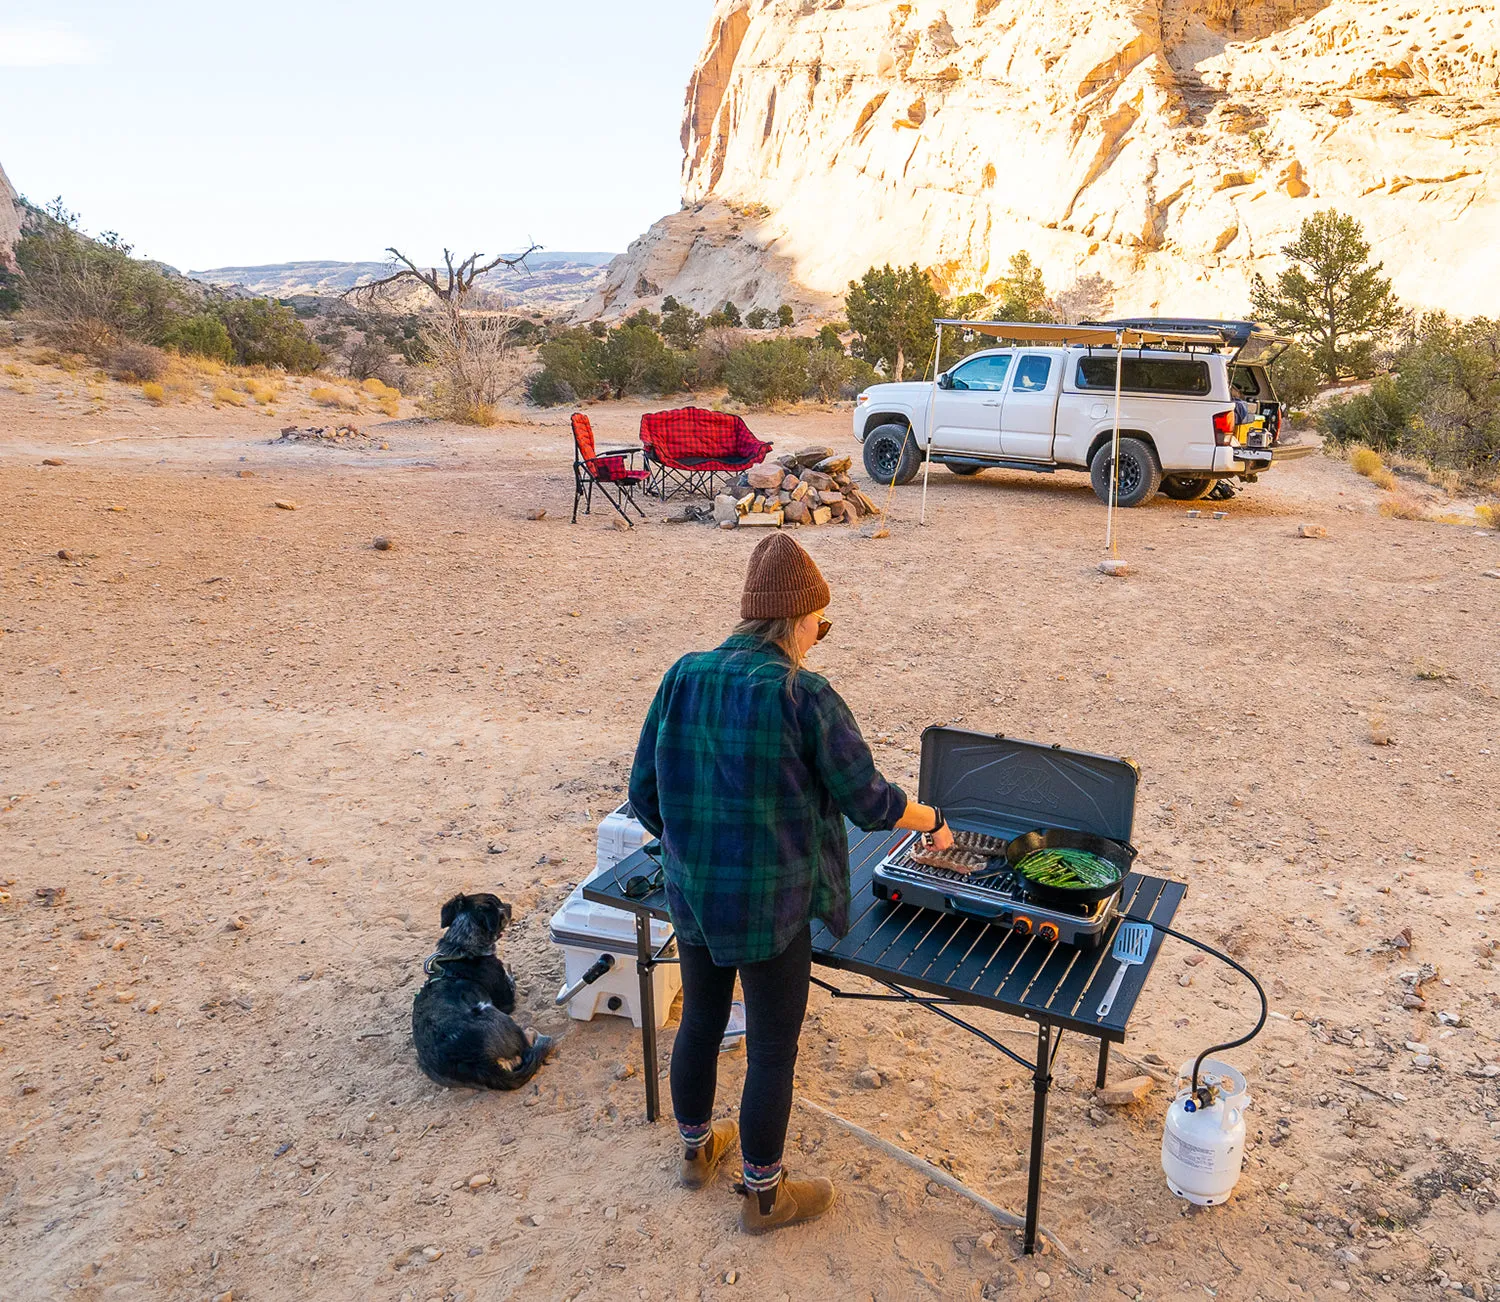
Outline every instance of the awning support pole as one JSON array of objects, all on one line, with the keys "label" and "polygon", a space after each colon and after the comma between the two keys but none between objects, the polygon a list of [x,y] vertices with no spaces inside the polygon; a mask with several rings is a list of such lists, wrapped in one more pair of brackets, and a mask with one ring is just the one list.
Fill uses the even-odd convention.
[{"label": "awning support pole", "polygon": [[933,438],[935,407],[938,390],[937,378],[940,372],[942,325],[939,323],[935,325],[936,334],[932,388],[929,403],[926,436],[926,453],[924,461],[923,489],[919,521],[925,527],[925,509],[927,497],[928,480],[930,473],[930,454]]},{"label": "awning support pole", "polygon": [[1123,351],[1123,331],[1116,331],[1116,373],[1110,490],[1107,513],[1106,547],[1112,557],[1117,554],[1116,543],[1113,531],[1113,517],[1118,491],[1118,462],[1120,439],[1120,409],[1122,385]]}]

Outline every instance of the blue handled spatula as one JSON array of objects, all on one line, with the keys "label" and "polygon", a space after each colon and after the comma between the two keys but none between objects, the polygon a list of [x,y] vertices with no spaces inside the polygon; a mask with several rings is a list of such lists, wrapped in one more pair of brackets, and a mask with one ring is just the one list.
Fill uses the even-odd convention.
[{"label": "blue handled spatula", "polygon": [[1102,1019],[1108,1014],[1117,995],[1128,967],[1144,963],[1150,946],[1153,930],[1150,924],[1137,922],[1122,922],[1116,933],[1110,955],[1119,965],[1114,977],[1096,1011],[1096,1017]]}]

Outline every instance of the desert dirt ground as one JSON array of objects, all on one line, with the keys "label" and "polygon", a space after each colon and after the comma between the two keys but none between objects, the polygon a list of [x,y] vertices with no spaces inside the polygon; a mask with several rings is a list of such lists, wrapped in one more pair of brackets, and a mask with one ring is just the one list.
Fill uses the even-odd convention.
[{"label": "desert dirt ground", "polygon": [[[916,525],[917,488],[899,489],[887,540],[840,528],[800,531],[833,586],[835,630],[815,661],[848,698],[888,775],[913,785],[920,729],[941,721],[1134,757],[1144,771],[1135,826],[1143,866],[1191,884],[1177,925],[1233,952],[1265,981],[1274,1013],[1259,1040],[1228,1055],[1251,1078],[1250,1151],[1232,1202],[1199,1212],[1171,1197],[1158,1167],[1165,1087],[1123,1109],[1096,1106],[1089,1045],[1064,1037],[1053,1096],[1041,1219],[1065,1250],[1030,1259],[981,1211],[800,1108],[794,1111],[788,1164],[838,1181],[839,1207],[820,1223],[756,1241],[739,1235],[729,1175],[701,1194],[676,1188],[674,1130],[645,1124],[636,1032],[621,1018],[573,1024],[551,1006],[563,969],[547,919],[593,860],[595,823],[621,800],[636,733],[659,676],[679,653],[713,644],[730,627],[753,534],[653,521],[627,534],[599,510],[573,527],[567,412],[517,410],[491,431],[410,422],[378,429],[387,451],[269,445],[277,422],[254,410],[151,406],[120,385],[89,394],[45,368],[0,395],[0,939],[10,980],[0,1012],[0,1296],[29,1299],[982,1298],[1500,1298],[1495,1178],[1500,1134],[1500,982],[1494,969],[1497,808],[1497,537],[1471,528],[1381,518],[1375,489],[1335,459],[1309,457],[1247,489],[1217,521],[1166,499],[1120,517],[1127,580],[1098,574],[1104,514],[1081,476],[933,475],[927,528]],[[1003,1206],[1021,1210],[1032,1091],[1020,1068],[920,1010],[838,1003],[814,990],[798,1071],[799,1094],[937,1163]],[[416,1070],[407,1019],[443,900],[457,890],[496,890],[516,906],[503,952],[520,979],[523,1018],[562,1040],[533,1086],[511,1095],[437,1089]],[[1111,1074],[1130,1076],[1247,1029],[1257,1005],[1238,977],[1169,939]],[[784,451],[814,441],[853,451],[847,412],[810,409],[751,417]],[[595,407],[602,439],[632,439],[641,404]],[[732,1112],[744,1058],[724,1059],[720,1106]],[[978,1016],[1010,1045],[1033,1047],[1023,1025]],[[885,1074],[878,1090],[855,1085],[867,1065]]]}]

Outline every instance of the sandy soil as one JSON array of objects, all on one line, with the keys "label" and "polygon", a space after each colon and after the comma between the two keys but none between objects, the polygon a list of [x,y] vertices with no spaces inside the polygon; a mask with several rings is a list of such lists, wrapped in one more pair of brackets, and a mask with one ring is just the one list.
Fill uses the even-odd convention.
[{"label": "sandy soil", "polygon": [[[635,1032],[620,1018],[573,1025],[550,1007],[562,970],[546,921],[593,859],[593,825],[620,800],[638,725],[657,678],[677,655],[721,637],[754,535],[658,523],[619,533],[604,513],[571,527],[566,413],[524,413],[495,431],[392,425],[385,453],[270,446],[264,414],[148,405],[115,385],[97,402],[53,372],[0,392],[0,826],[0,935],[11,976],[0,1025],[0,1250],[7,1297],[152,1298],[1136,1298],[1500,1297],[1494,1182],[1500,1121],[1492,879],[1499,840],[1496,619],[1500,538],[1465,528],[1379,518],[1374,488],[1324,457],[1279,470],[1212,522],[1166,500],[1121,516],[1128,580],[1097,574],[1104,514],[1080,476],[933,475],[928,528],[916,527],[917,490],[899,490],[888,540],[836,529],[801,532],[834,586],[836,632],[817,652],[896,780],[913,780],[919,730],[940,720],[1135,757],[1144,771],[1136,828],[1145,866],[1191,883],[1179,925],[1234,952],[1265,979],[1275,1012],[1260,1040],[1230,1055],[1252,1079],[1251,1152],[1232,1203],[1200,1213],[1172,1198],[1158,1169],[1164,1090],[1124,1110],[1095,1107],[1088,1045],[1065,1037],[1054,1091],[1042,1219],[1077,1262],[1028,1258],[980,1211],[799,1108],[788,1159],[839,1182],[837,1214],[766,1241],[741,1237],[728,1179],[698,1195],[676,1188],[673,1130],[645,1124]],[[1021,1208],[1031,1093],[1021,1069],[928,1015],[813,996],[797,1081],[800,1094],[952,1170],[1001,1205]],[[528,1020],[564,1039],[532,1089],[511,1095],[439,1090],[416,1071],[407,1018],[442,900],[457,889],[496,889],[516,906],[508,944]],[[1113,1075],[1134,1074],[1151,1053],[1170,1065],[1249,1025],[1254,997],[1229,973],[1169,940]],[[752,420],[784,446],[819,440],[850,448],[846,412],[802,411]],[[603,436],[630,437],[640,406],[595,408]],[[721,1100],[734,1101],[744,1059],[725,1059]],[[1435,967],[1415,1009],[1400,974]],[[1023,1026],[987,1019],[1008,1044],[1031,1047]],[[872,1063],[890,1076],[878,1091],[854,1085]],[[1326,524],[1327,540],[1298,539],[1301,521]]]}]

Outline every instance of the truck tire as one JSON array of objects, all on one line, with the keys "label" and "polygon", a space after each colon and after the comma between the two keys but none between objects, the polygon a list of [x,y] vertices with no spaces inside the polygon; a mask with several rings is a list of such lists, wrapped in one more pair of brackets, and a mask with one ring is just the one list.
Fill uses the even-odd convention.
[{"label": "truck tire", "polygon": [[888,485],[893,481],[899,485],[909,484],[915,477],[921,465],[920,451],[915,436],[906,426],[895,423],[886,423],[867,434],[864,444],[863,460],[866,471],[877,484]]},{"label": "truck tire", "polygon": [[1206,497],[1213,489],[1216,481],[1212,477],[1168,476],[1162,480],[1161,491],[1170,498],[1179,501],[1195,501]]},{"label": "truck tire", "polygon": [[[1144,504],[1156,495],[1162,480],[1161,468],[1154,450],[1142,440],[1127,437],[1120,440],[1119,449],[1120,463],[1116,504],[1122,507],[1134,507]],[[1109,502],[1112,461],[1110,444],[1104,442],[1096,453],[1090,467],[1091,482],[1096,495],[1105,503]]]}]

